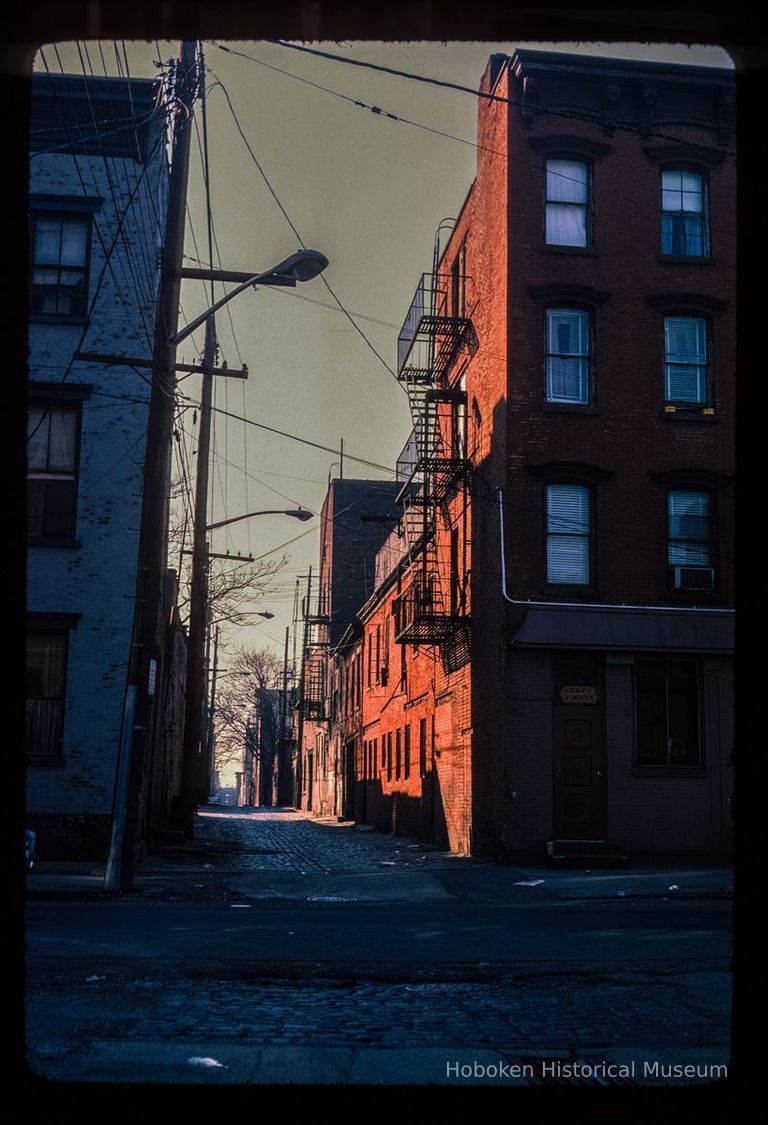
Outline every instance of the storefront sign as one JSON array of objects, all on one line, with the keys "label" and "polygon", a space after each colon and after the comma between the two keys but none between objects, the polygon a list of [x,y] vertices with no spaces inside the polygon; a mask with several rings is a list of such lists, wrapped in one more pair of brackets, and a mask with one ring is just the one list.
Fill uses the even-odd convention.
[{"label": "storefront sign", "polygon": [[573,685],[560,687],[560,701],[565,704],[584,704],[595,705],[598,701],[596,687]]}]

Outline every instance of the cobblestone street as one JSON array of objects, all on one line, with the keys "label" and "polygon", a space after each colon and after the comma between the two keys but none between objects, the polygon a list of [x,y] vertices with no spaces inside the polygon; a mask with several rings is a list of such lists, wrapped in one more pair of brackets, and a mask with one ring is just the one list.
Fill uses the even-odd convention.
[{"label": "cobblestone street", "polygon": [[[85,897],[29,903],[28,1056],[37,1073],[66,1080],[235,1082],[344,1082],[415,1083],[471,1080],[445,1072],[451,1060],[470,1066],[534,1062],[539,1070],[504,1083],[542,1084],[541,1059],[590,1060],[594,1063],[723,1066],[728,1062],[730,991],[727,950],[728,904],[722,901],[617,898],[580,901],[548,889],[550,878],[531,888],[523,873],[480,861],[467,861],[396,838],[281,810],[215,810],[209,807],[200,815],[194,843],[165,848],[142,865],[138,893],[116,900]],[[633,1081],[662,1082],[654,1071]]]},{"label": "cobblestone street", "polygon": [[205,846],[221,850],[231,861],[233,867],[248,870],[277,870],[305,872],[371,871],[394,862],[397,866],[443,864],[446,854],[429,847],[375,831],[361,831],[344,822],[310,819],[303,813],[291,810],[224,810],[213,812],[210,807],[199,814],[197,838]]}]

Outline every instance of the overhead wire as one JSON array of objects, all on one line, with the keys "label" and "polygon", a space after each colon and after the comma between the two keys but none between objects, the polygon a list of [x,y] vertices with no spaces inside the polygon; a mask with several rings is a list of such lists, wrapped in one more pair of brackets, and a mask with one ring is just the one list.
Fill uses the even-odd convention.
[{"label": "overhead wire", "polygon": [[[81,332],[70,359],[60,380],[51,383],[52,393],[67,382],[76,361],[76,355],[81,349],[91,326],[91,318],[102,288],[108,268],[120,297],[120,289],[112,268],[112,259],[124,224],[137,189],[134,189],[126,203],[125,207],[119,215],[110,245],[106,246],[101,239],[104,253],[104,261],[94,287]],[[148,154],[139,183],[144,180],[160,147],[161,139],[159,137],[152,151]],[[83,178],[76,158],[73,162],[85,197],[89,194]],[[54,96],[57,97],[53,77],[42,49],[40,54],[47,73],[54,89]],[[44,421],[48,412],[46,408],[36,426],[28,436],[28,442],[32,438]],[[132,368],[146,384],[151,381],[136,367]],[[72,140],[70,135],[67,143],[71,148]],[[168,394],[167,388],[162,388],[164,394]]]},{"label": "overhead wire", "polygon": [[[429,132],[501,158],[508,163],[512,160],[517,164],[539,171],[541,167],[541,162],[519,154],[511,155],[482,144],[401,116],[341,93],[328,87],[308,80],[301,76],[267,63],[260,59],[241,51],[230,50],[231,53],[255,63],[312,86],[349,103],[356,107],[367,109],[379,116]],[[589,189],[597,195],[614,198],[621,201],[659,213],[663,213],[663,208],[657,203],[651,203],[646,200],[632,198],[593,181]],[[562,171],[549,169],[548,174],[562,180],[576,183],[582,185],[583,181]],[[512,105],[522,104],[510,99],[496,98]],[[679,138],[668,137],[667,139],[677,139],[677,143],[682,143]],[[229,50],[220,44],[214,44],[225,50]],[[722,154],[722,149],[712,149]],[[643,136],[651,135],[644,131]],[[465,88],[469,93],[472,88]],[[705,148],[711,147],[698,145]],[[586,119],[593,123],[592,119]]]},{"label": "overhead wire", "polygon": [[[261,175],[267,187],[303,249],[307,248],[298,230],[268,179],[262,165],[256,156],[241,126],[227,89],[220,79],[217,79],[227,101],[232,117],[250,155]],[[396,374],[362,330],[348,311],[328,281],[323,273],[319,277],[339,308],[344,314],[368,347],[393,378],[397,379]],[[398,380],[397,384],[403,393],[408,394],[405,388]]]},{"label": "overhead wire", "polygon": [[[141,334],[150,349],[152,344],[153,326],[148,323],[137,277],[134,268],[134,252],[123,225],[120,231],[123,252],[117,259],[122,268],[124,278],[132,289],[135,302],[134,319],[137,314],[141,324]],[[95,123],[96,116],[90,88],[89,78],[95,78],[86,43],[82,49],[79,41],[75,45],[80,60],[87,100],[92,119]],[[97,134],[97,143],[115,214],[119,213],[120,203],[114,177],[114,160],[111,168],[101,137]],[[95,186],[97,182],[89,154],[85,152],[86,159]],[[148,282],[148,291],[152,293],[152,279],[145,277],[145,283]],[[57,59],[61,62],[56,46]]]},{"label": "overhead wire", "polygon": [[[325,58],[333,61],[389,74],[393,76],[466,93],[478,98],[522,108],[523,103],[517,100],[481,90],[477,88],[413,73],[362,60],[336,55],[332,53],[282,40],[267,40],[274,45]],[[627,121],[618,120],[610,122],[614,128],[671,141],[679,144],[684,142],[679,137]],[[543,112],[557,116],[585,121],[593,124],[601,120],[600,114],[590,114],[562,108],[547,107]],[[735,152],[717,146],[701,146],[726,155],[736,156]],[[223,45],[211,40],[214,45],[227,50]]]}]

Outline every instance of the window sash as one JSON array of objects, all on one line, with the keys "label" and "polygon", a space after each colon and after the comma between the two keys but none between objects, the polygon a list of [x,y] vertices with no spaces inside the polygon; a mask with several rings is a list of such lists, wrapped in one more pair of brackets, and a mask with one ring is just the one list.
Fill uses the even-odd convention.
[{"label": "window sash", "polygon": [[704,318],[672,316],[664,320],[665,342],[665,400],[669,402],[691,403],[696,404],[706,403],[708,396],[707,324]]},{"label": "window sash", "polygon": [[547,486],[547,525],[546,562],[548,583],[574,585],[588,585],[590,581],[590,495],[587,486],[567,484],[556,484]]},{"label": "window sash", "polygon": [[707,492],[687,490],[675,490],[668,493],[668,565],[698,567],[711,567],[712,549],[711,499]]},{"label": "window sash", "polygon": [[26,730],[25,739],[27,756],[38,758],[60,758],[62,751],[63,725],[66,684],[66,674],[68,635],[60,632],[45,633],[31,630],[27,636],[26,677]]},{"label": "window sash", "polygon": [[589,314],[583,310],[558,308],[547,311],[546,401],[584,405],[589,403],[590,330]]},{"label": "window sash", "polygon": [[701,174],[680,169],[662,171],[662,253],[693,257],[703,257],[708,253],[706,219],[705,179]]},{"label": "window sash", "polygon": [[546,244],[586,247],[588,243],[589,171],[588,165],[578,161],[555,159],[546,161],[545,238]]},{"label": "window sash", "polygon": [[699,768],[701,764],[700,694],[697,665],[692,661],[638,661],[635,667],[636,759],[638,766],[678,767]]},{"label": "window sash", "polygon": [[86,311],[86,280],[90,219],[38,214],[33,217],[31,307],[33,313],[64,316],[84,316]]}]

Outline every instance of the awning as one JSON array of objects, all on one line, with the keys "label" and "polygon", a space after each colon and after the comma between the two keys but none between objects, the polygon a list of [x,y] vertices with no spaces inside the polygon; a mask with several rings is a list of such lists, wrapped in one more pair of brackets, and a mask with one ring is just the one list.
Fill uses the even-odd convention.
[{"label": "awning", "polygon": [[684,612],[632,609],[552,606],[531,606],[511,643],[515,647],[545,648],[639,650],[721,653],[734,651],[735,615],[728,613],[715,613],[705,610]]}]

